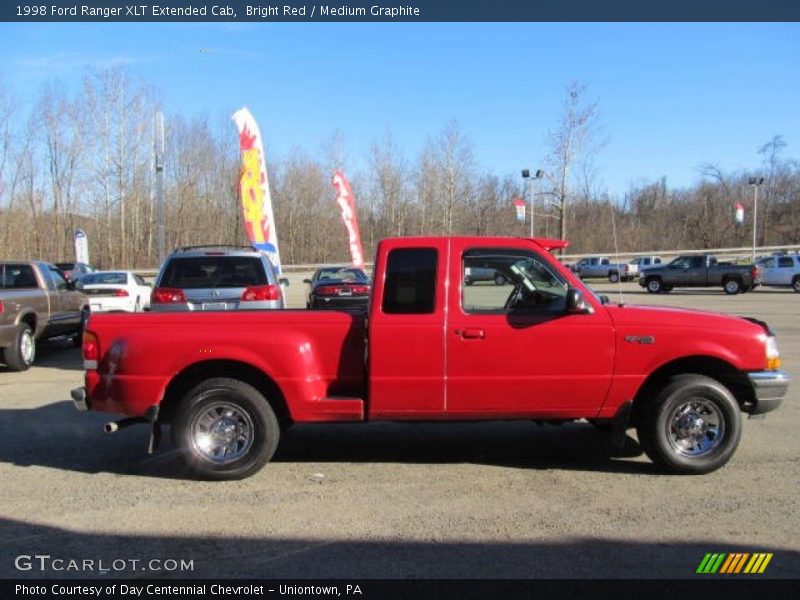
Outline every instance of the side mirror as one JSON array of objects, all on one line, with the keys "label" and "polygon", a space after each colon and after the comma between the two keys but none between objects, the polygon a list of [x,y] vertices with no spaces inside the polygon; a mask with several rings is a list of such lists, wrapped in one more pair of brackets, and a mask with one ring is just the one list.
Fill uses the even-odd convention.
[{"label": "side mirror", "polygon": [[585,299],[581,290],[574,288],[570,288],[567,290],[566,301],[566,314],[589,314],[593,313],[593,308]]},{"label": "side mirror", "polygon": [[311,284],[311,280],[307,278],[305,279],[303,279],[303,283],[311,285],[309,284]]},{"label": "side mirror", "polygon": [[282,278],[279,278],[279,283],[281,286],[288,287],[290,284],[289,279],[284,277],[280,277]]}]

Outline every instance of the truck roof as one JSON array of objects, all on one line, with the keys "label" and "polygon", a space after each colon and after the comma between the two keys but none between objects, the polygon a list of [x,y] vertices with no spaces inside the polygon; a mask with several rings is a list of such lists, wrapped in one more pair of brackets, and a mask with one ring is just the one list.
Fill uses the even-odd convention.
[{"label": "truck roof", "polygon": [[385,238],[382,242],[392,242],[398,240],[402,240],[405,242],[410,242],[424,243],[442,239],[461,240],[479,241],[485,244],[490,244],[494,241],[525,240],[531,241],[546,250],[551,250],[565,248],[569,246],[569,241],[549,238],[535,238],[515,236],[463,236],[456,235],[452,236],[414,236],[389,238]]}]

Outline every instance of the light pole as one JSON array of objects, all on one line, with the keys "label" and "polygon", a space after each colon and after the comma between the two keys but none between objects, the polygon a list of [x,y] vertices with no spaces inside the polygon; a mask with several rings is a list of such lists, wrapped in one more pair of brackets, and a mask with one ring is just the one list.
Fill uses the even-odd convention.
[{"label": "light pole", "polygon": [[544,174],[542,170],[536,170],[535,174],[532,177],[529,169],[523,169],[521,173],[524,180],[525,180],[527,189],[529,195],[530,209],[530,238],[534,237],[534,222],[535,217],[534,206],[534,200],[535,196],[534,189],[534,180],[541,179]]},{"label": "light pole", "polygon": [[757,217],[758,195],[758,187],[764,183],[764,177],[750,177],[747,184],[754,188],[754,197],[753,220],[753,231],[752,254],[753,262],[756,258],[757,230]]}]

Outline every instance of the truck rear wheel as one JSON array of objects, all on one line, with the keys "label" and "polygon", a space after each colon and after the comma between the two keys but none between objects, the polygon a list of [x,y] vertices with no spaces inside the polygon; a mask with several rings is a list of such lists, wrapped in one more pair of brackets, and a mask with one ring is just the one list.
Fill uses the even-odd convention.
[{"label": "truck rear wheel", "polygon": [[656,397],[644,399],[637,418],[637,432],[641,448],[662,471],[678,474],[702,474],[716,470],[728,462],[737,448],[741,435],[741,418],[738,404],[729,390],[717,380],[702,375],[688,374],[673,377]]},{"label": "truck rear wheel", "polygon": [[726,294],[731,295],[737,294],[741,292],[743,287],[741,283],[738,279],[733,278],[726,280],[723,284],[723,288]]},{"label": "truck rear wheel", "polygon": [[188,392],[181,402],[174,426],[174,437],[188,467],[198,476],[204,479],[221,480],[243,479],[257,472],[271,459],[278,445],[280,429],[276,415],[266,399],[258,390],[243,381],[227,378],[212,378],[201,383]]},{"label": "truck rear wheel", "polygon": [[36,344],[33,332],[30,326],[23,322],[18,325],[15,338],[13,344],[3,349],[3,360],[11,371],[24,371],[29,369],[34,362],[36,349]]},{"label": "truck rear wheel", "polygon": [[662,290],[662,282],[660,278],[656,277],[651,277],[646,280],[646,288],[649,293],[660,293]]},{"label": "truck rear wheel", "polygon": [[610,283],[616,283],[618,282],[620,278],[618,273],[616,272],[610,272],[608,278]]}]

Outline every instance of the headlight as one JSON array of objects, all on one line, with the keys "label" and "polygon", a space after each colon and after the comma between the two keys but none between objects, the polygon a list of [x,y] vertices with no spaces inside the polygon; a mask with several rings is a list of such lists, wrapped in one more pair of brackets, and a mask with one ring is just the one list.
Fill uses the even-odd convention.
[{"label": "headlight", "polygon": [[779,369],[781,364],[779,350],[778,351],[777,341],[775,336],[767,336],[766,341],[766,369],[771,370],[775,370]]}]

